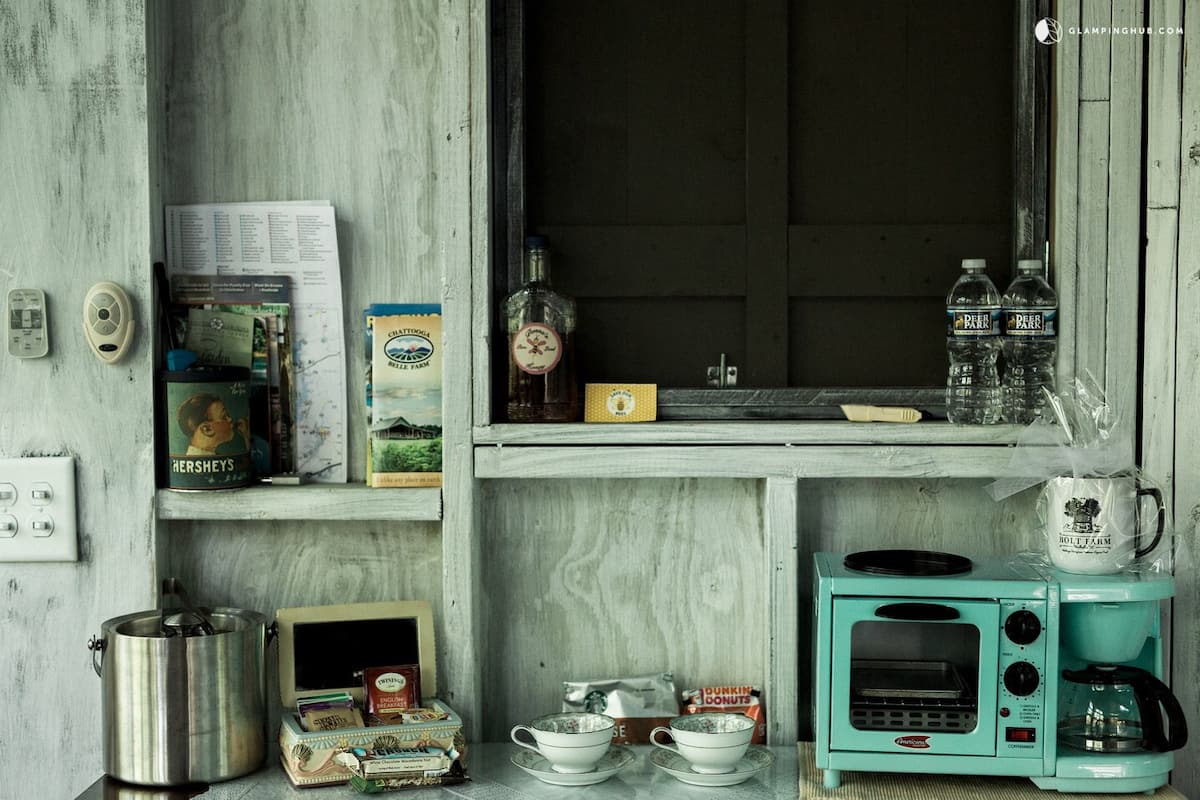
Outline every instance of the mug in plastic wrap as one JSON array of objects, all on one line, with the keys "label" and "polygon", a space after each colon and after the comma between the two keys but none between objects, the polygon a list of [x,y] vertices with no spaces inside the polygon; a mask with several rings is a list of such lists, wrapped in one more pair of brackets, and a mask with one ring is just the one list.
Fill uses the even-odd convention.
[{"label": "mug in plastic wrap", "polygon": [[1054,566],[1066,572],[1095,575],[1112,574],[1125,570],[1157,547],[1163,535],[1166,519],[1166,510],[1162,494],[1158,487],[1144,486],[1135,475],[1119,475],[1108,477],[1079,477],[1067,476],[1052,478],[1045,483],[1042,495],[1045,505],[1045,531],[1049,557]]}]

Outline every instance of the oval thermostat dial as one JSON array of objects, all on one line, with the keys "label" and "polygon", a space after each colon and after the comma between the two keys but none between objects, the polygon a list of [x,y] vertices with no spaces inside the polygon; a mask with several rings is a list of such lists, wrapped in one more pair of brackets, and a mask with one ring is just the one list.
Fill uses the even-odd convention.
[{"label": "oval thermostat dial", "polygon": [[131,303],[127,295],[121,287],[111,282],[100,282],[91,287],[85,297],[83,307],[83,326],[86,339],[93,353],[102,361],[109,364],[119,361],[129,348],[133,337],[135,325]]}]

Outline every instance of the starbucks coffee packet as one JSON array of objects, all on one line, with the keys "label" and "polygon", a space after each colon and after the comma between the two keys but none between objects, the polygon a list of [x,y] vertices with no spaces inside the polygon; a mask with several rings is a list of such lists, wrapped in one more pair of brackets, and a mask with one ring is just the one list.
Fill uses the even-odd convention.
[{"label": "starbucks coffee packet", "polygon": [[749,685],[727,685],[685,690],[682,694],[682,714],[712,712],[741,713],[753,719],[756,724],[751,744],[766,744],[766,708],[761,699],[759,688]]},{"label": "starbucks coffee packet", "polygon": [[649,675],[585,681],[566,681],[563,685],[564,697],[562,711],[581,711],[604,714],[615,719],[616,726],[612,742],[616,744],[649,744],[649,735],[654,727],[668,725],[671,719],[679,715],[679,706],[672,673],[664,672]]}]

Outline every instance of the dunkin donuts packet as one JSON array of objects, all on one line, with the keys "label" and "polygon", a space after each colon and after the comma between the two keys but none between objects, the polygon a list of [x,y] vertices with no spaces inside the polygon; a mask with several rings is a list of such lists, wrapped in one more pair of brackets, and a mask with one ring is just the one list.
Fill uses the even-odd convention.
[{"label": "dunkin donuts packet", "polygon": [[761,698],[761,691],[756,687],[749,685],[728,685],[685,690],[681,693],[683,714],[691,714],[709,712],[742,713],[754,720],[756,724],[751,744],[766,744],[766,710]]},{"label": "dunkin donuts packet", "polygon": [[364,697],[368,726],[393,725],[416,721],[430,721],[427,719],[405,719],[406,712],[417,713],[421,706],[420,668],[418,664],[369,667],[363,670]]},{"label": "dunkin donuts packet", "polygon": [[581,711],[604,714],[615,719],[616,725],[612,744],[647,744],[653,727],[668,725],[671,719],[679,715],[679,707],[672,673],[664,672],[648,675],[586,681],[566,681],[563,685],[564,697],[562,711]]}]

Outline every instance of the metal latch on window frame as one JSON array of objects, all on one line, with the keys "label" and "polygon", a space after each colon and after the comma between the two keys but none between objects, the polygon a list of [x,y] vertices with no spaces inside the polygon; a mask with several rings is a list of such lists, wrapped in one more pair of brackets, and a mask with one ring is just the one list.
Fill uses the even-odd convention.
[{"label": "metal latch on window frame", "polygon": [[733,387],[737,385],[737,366],[727,365],[726,353],[721,353],[719,365],[706,367],[706,385],[710,387],[721,388]]}]

